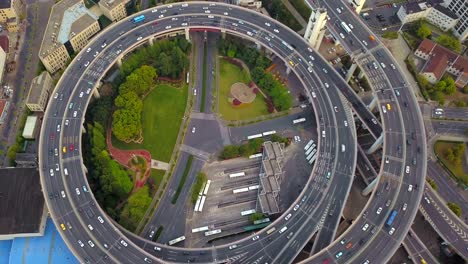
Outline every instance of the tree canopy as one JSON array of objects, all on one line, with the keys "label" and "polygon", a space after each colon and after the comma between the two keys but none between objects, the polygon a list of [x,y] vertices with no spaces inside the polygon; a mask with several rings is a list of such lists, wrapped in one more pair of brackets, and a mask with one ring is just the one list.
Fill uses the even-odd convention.
[{"label": "tree canopy", "polygon": [[151,203],[151,198],[149,195],[149,187],[146,185],[141,188],[129,198],[120,215],[120,224],[130,230],[135,230],[139,222],[143,217],[148,207]]},{"label": "tree canopy", "polygon": [[446,35],[440,35],[436,40],[437,43],[441,45],[458,53],[462,52],[461,51],[461,48],[462,46],[460,42],[457,38]]}]

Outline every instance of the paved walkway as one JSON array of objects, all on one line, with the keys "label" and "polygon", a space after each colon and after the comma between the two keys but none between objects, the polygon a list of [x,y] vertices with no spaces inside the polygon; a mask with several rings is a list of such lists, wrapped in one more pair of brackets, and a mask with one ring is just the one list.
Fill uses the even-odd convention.
[{"label": "paved walkway", "polygon": [[164,170],[168,170],[170,166],[169,167],[169,163],[164,162],[157,160],[152,159],[151,162],[151,168],[153,169]]},{"label": "paved walkway", "polygon": [[[121,150],[113,147],[111,138],[112,138],[110,127],[107,131],[106,141],[107,148],[112,158],[118,162],[126,168],[130,168],[129,163],[132,158],[136,156],[140,156],[144,158],[147,162],[147,164],[153,164],[150,153],[146,150],[141,149],[139,150]],[[145,173],[144,177],[139,177],[139,179],[135,179],[134,184],[134,188],[139,188],[143,186],[149,176],[151,171],[149,167],[148,167]]]}]

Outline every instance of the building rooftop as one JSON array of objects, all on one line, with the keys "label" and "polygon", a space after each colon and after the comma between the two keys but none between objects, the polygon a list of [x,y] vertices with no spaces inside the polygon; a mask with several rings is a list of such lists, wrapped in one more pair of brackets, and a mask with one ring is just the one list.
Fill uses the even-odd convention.
[{"label": "building rooftop", "polygon": [[8,235],[34,233],[39,233],[45,204],[44,198],[41,189],[39,171],[34,168],[1,168],[0,173],[0,235]]},{"label": "building rooftop", "polygon": [[31,83],[31,86],[27,100],[27,104],[35,104],[39,103],[40,96],[44,88],[45,80],[48,73],[47,71],[43,71],[42,73],[34,78],[33,79]]},{"label": "building rooftop", "polygon": [[15,160],[18,166],[16,167],[37,167],[38,159],[38,158],[37,154],[31,153],[17,153],[16,158]]},{"label": "building rooftop", "polygon": [[1,35],[0,38],[0,46],[7,54],[9,51],[9,39],[7,35]]},{"label": "building rooftop", "polygon": [[10,8],[11,6],[11,0],[4,0],[0,1],[0,9]]},{"label": "building rooftop", "polygon": [[455,13],[450,10],[446,8],[441,5],[437,5],[433,7],[435,8],[435,9],[449,17],[453,19],[458,19],[458,17]]},{"label": "building rooftop", "polygon": [[272,142],[268,141],[263,144],[263,150],[262,165],[260,171],[260,188],[258,197],[261,209],[263,213],[272,214],[279,213],[279,193],[280,187],[279,183],[281,180],[282,172],[282,168],[281,164],[283,156],[281,145],[277,142]]},{"label": "building rooftop", "polygon": [[443,55],[441,56],[437,56],[437,58],[433,57],[434,58],[429,59],[426,65],[423,70],[423,72],[429,72],[434,74],[436,78],[436,79],[440,79],[443,75],[447,66],[448,62],[448,60],[447,56]]},{"label": "building rooftop", "polygon": [[[424,71],[432,71],[436,70],[440,67],[444,66],[444,68],[450,65],[459,71],[464,72],[468,72],[468,58],[460,55],[444,47],[443,47],[428,39],[424,39],[416,49],[426,54],[430,54],[429,60],[425,67]],[[427,69],[429,66],[429,70]]]},{"label": "building rooftop", "polygon": [[436,5],[437,5],[443,1],[441,0],[427,0],[429,1],[424,1],[410,2],[405,4],[404,6],[406,13],[406,14],[410,14],[420,12]]},{"label": "building rooftop", "polygon": [[130,0],[103,0],[99,1],[99,4],[110,10],[114,8],[116,6],[122,3],[125,3],[129,1]]},{"label": "building rooftop", "polygon": [[35,131],[35,130],[38,118],[38,117],[33,115],[27,117],[25,125],[23,131],[23,137],[28,138],[35,136],[33,135]]},{"label": "building rooftop", "polygon": [[71,38],[85,28],[98,19],[99,18],[86,8],[82,0],[62,0],[53,6],[52,9],[44,36],[39,54],[41,56],[46,56],[55,49],[58,43],[65,44]]}]

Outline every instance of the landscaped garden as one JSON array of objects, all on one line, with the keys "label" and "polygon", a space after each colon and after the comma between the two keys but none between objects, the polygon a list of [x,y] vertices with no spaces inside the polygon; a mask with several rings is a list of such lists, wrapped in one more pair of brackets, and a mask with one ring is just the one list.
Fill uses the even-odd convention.
[{"label": "landscaped garden", "polygon": [[231,91],[231,87],[235,84],[240,82],[246,85],[250,82],[250,77],[247,71],[242,69],[238,66],[231,63],[225,59],[221,59],[219,67],[220,67],[220,83],[218,100],[218,107],[221,117],[226,120],[242,120],[251,119],[263,115],[268,114],[267,108],[263,96],[260,94],[255,95],[255,99],[250,103],[239,104],[232,98]]},{"label": "landscaped garden", "polygon": [[468,185],[468,175],[467,171],[468,163],[467,165],[464,157],[465,153],[465,143],[457,142],[441,141],[437,141],[434,146],[434,150],[439,159],[451,172],[453,176],[457,178],[458,181],[462,182],[466,185]]}]

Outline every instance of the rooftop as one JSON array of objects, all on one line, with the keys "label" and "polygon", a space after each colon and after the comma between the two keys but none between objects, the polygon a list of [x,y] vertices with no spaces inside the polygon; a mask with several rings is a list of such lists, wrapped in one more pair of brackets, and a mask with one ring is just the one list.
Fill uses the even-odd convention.
[{"label": "rooftop", "polygon": [[263,144],[263,152],[262,165],[260,171],[260,188],[258,197],[261,209],[263,213],[272,214],[279,213],[279,193],[280,187],[279,183],[281,180],[282,172],[282,168],[281,164],[283,156],[281,145],[277,142],[272,142],[268,141]]},{"label": "rooftop", "polygon": [[427,0],[429,1],[424,1],[410,2],[405,4],[404,7],[406,11],[407,14],[410,14],[420,12],[436,5],[437,5],[443,1],[441,0]]},{"label": "rooftop", "polygon": [[20,165],[17,167],[37,167],[38,159],[37,154],[31,153],[17,153],[15,161],[16,161],[17,165]]},{"label": "rooftop", "polygon": [[33,168],[2,168],[0,172],[0,235],[6,235],[34,233],[39,233],[45,204],[44,198],[41,189],[39,173],[37,169]]},{"label": "rooftop", "polygon": [[7,35],[1,35],[0,38],[0,46],[7,54],[9,51],[9,39]]},{"label": "rooftop", "polygon": [[426,68],[430,66],[433,71],[435,67],[441,63],[445,63],[445,67],[449,65],[459,71],[464,72],[468,72],[468,58],[460,55],[444,47],[443,47],[428,39],[424,39],[419,45],[418,50],[424,53],[432,55],[431,56],[426,66]]},{"label": "rooftop", "polygon": [[23,131],[23,137],[28,138],[33,137],[34,135],[35,130],[38,118],[38,117],[33,115],[27,117],[25,125]]},{"label": "rooftop", "polygon": [[0,9],[10,8],[11,6],[11,0],[4,0],[0,1]]},{"label": "rooftop", "polygon": [[52,9],[44,36],[39,54],[42,56],[47,56],[49,52],[54,50],[58,43],[64,44],[76,34],[80,32],[85,28],[98,19],[99,18],[86,8],[82,0],[62,0],[53,6]]},{"label": "rooftop", "polygon": [[50,89],[44,87],[46,76],[50,74],[46,71],[43,71],[42,73],[34,78],[33,79],[31,83],[31,86],[27,100],[28,105],[29,104],[35,104],[39,103],[39,100],[43,89]]},{"label": "rooftop", "polygon": [[130,0],[102,0],[98,2],[100,3],[99,4],[110,10],[111,9],[112,9],[116,6],[122,3],[125,3],[129,1]]},{"label": "rooftop", "polygon": [[446,8],[441,5],[438,5],[434,6],[434,8],[435,9],[449,17],[453,19],[458,19],[458,17],[455,13],[450,10]]},{"label": "rooftop", "polygon": [[434,74],[437,80],[441,78],[443,75],[447,66],[448,62],[447,56],[443,55],[441,56],[437,56],[437,58],[433,57],[434,58],[429,59],[426,65],[423,70],[423,72],[429,72]]}]

